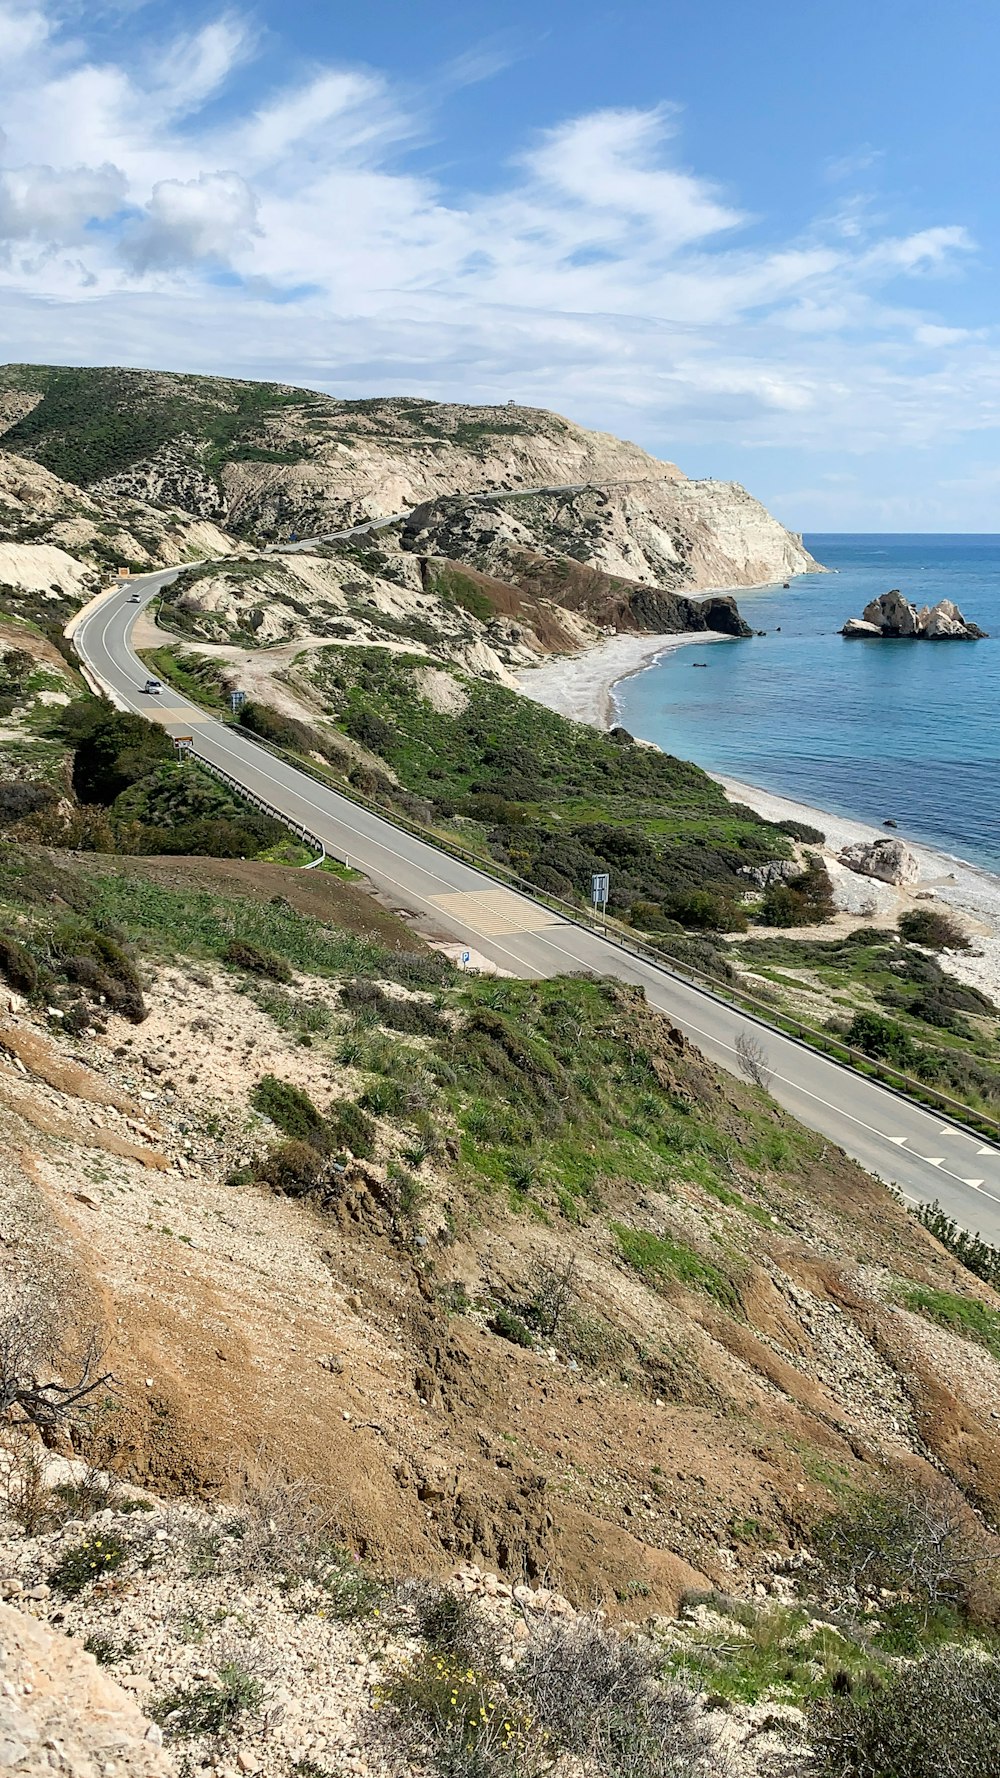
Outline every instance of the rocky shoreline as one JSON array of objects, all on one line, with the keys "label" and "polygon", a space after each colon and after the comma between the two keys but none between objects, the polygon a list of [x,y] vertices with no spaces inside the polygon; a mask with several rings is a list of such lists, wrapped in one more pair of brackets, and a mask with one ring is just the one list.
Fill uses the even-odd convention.
[{"label": "rocky shoreline", "polygon": [[[854,872],[839,860],[842,850],[857,845],[870,846],[886,837],[882,829],[860,820],[837,815],[725,775],[709,772],[731,797],[772,820],[795,819],[821,829],[825,836],[824,855],[831,876],[838,913],[829,933],[849,929],[861,920],[893,923],[905,908],[935,899],[962,915],[975,941],[969,951],[943,954],[941,962],[955,976],[1000,1002],[1000,876],[910,839],[905,842],[919,865],[919,875],[907,884],[893,885]],[[651,667],[672,648],[691,643],[726,642],[723,636],[685,635],[681,636],[618,636],[581,655],[556,657],[542,666],[518,673],[520,691],[567,718],[609,729],[618,718],[614,691],[625,680]]]}]

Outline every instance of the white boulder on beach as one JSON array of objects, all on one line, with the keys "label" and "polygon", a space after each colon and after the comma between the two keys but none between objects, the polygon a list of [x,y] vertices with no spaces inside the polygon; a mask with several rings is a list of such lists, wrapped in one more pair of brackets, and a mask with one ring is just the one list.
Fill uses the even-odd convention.
[{"label": "white boulder on beach", "polygon": [[869,842],[861,841],[845,846],[838,854],[839,862],[854,872],[897,886],[904,886],[917,882],[921,876],[920,864],[912,851],[899,840],[882,838]]}]

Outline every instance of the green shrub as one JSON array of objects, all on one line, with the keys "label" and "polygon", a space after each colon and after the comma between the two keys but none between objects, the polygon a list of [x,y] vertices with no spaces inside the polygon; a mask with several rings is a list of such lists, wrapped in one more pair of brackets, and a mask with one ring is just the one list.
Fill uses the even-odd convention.
[{"label": "green shrub", "polygon": [[92,1582],[114,1572],[126,1558],[129,1548],[112,1530],[102,1529],[89,1534],[65,1550],[49,1574],[49,1583],[53,1590],[65,1597],[74,1597]]},{"label": "green shrub", "polygon": [[487,1323],[491,1331],[514,1344],[527,1348],[533,1347],[534,1336],[521,1318],[506,1306],[501,1304],[494,1310]]},{"label": "green shrub", "polygon": [[322,1155],[310,1142],[293,1139],[276,1145],[254,1167],[254,1177],[258,1182],[281,1194],[294,1197],[308,1195],[318,1187],[325,1172],[326,1164]]},{"label": "green shrub", "polygon": [[980,1236],[961,1228],[936,1201],[931,1204],[921,1204],[915,1213],[919,1222],[964,1266],[975,1275],[995,1286],[1000,1285],[1000,1250],[982,1240]]},{"label": "green shrub", "polygon": [[744,911],[736,902],[707,890],[698,889],[665,895],[661,904],[662,914],[666,919],[678,922],[683,927],[698,930],[725,932],[740,932],[746,930],[747,920]]},{"label": "green shrub", "polygon": [[900,1068],[912,1067],[919,1054],[904,1026],[868,1010],[855,1014],[846,1034],[846,1041],[853,1048],[873,1058],[886,1060]]},{"label": "green shrub", "polygon": [[344,983],[341,990],[341,1001],[355,1016],[400,1032],[417,1035],[436,1035],[446,1028],[439,1010],[432,1002],[422,999],[403,998],[387,994],[379,985],[369,979],[360,978]]},{"label": "green shrub", "polygon": [[282,1081],[268,1073],[258,1081],[251,1092],[250,1101],[254,1108],[273,1122],[289,1139],[310,1145],[322,1155],[327,1153],[331,1145],[329,1125],[305,1091],[291,1083]]},{"label": "green shrub", "polygon": [[373,1121],[359,1105],[351,1101],[343,1100],[332,1103],[327,1118],[327,1125],[332,1149],[347,1149],[358,1159],[372,1159],[376,1151],[376,1127]]},{"label": "green shrub", "polygon": [[130,713],[118,711],[104,701],[80,700],[66,708],[62,721],[64,733],[75,743],[72,770],[73,789],[80,801],[110,806],[124,792],[155,769],[158,764],[175,759],[173,740],[161,726]]},{"label": "green shrub", "polygon": [[40,974],[37,964],[28,951],[18,942],[5,934],[0,933],[0,970],[10,987],[17,992],[29,997],[36,992],[39,984]]},{"label": "green shrub", "polygon": [[222,953],[223,960],[249,972],[280,983],[289,983],[293,974],[285,960],[272,952],[265,951],[248,941],[235,938]]},{"label": "green shrub", "polygon": [[810,855],[802,872],[791,880],[776,881],[768,885],[756,918],[760,924],[772,927],[792,927],[819,924],[829,919],[834,911],[832,884],[824,860]]},{"label": "green shrub", "polygon": [[75,921],[66,921],[57,929],[52,940],[52,949],[58,960],[60,972],[69,980],[84,988],[95,998],[103,996],[109,1006],[133,1023],[141,1023],[147,1015],[141,981],[134,963],[122,945],[102,931]]},{"label": "green shrub", "polygon": [[811,1753],[806,1769],[815,1778],[943,1778],[982,1778],[1000,1771],[1000,1661],[971,1651],[945,1649],[900,1667],[874,1688],[832,1697],[812,1707],[807,1727]]},{"label": "green shrub", "polygon": [[246,1713],[257,1709],[263,1700],[264,1689],[261,1683],[236,1662],[227,1662],[219,1667],[216,1682],[202,1682],[186,1687],[181,1687],[156,1699],[150,1706],[150,1713],[171,1738],[189,1738],[202,1735],[221,1737],[231,1733]]},{"label": "green shrub", "polygon": [[956,920],[948,914],[934,909],[924,908],[908,910],[901,915],[898,922],[899,933],[905,942],[935,950],[968,950],[970,941]]}]

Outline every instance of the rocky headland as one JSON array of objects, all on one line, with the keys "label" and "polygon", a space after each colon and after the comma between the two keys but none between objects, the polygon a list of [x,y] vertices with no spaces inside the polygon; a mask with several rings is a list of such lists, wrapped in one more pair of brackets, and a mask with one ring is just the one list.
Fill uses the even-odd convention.
[{"label": "rocky headland", "polygon": [[841,632],[846,638],[864,638],[877,637],[886,639],[963,640],[985,639],[987,635],[979,626],[964,617],[958,606],[950,599],[943,599],[933,606],[916,607],[897,589],[892,589],[867,605],[861,618],[849,618]]}]

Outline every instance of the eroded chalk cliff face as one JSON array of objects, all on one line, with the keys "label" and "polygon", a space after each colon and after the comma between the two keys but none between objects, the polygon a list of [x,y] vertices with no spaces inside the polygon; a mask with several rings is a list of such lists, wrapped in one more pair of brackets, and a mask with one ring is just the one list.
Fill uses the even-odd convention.
[{"label": "eroded chalk cliff face", "polygon": [[503,494],[478,499],[445,498],[423,504],[403,526],[403,545],[421,554],[444,556],[570,604],[565,585],[575,562],[612,579],[674,592],[745,586],[777,581],[819,568],[798,537],[779,524],[761,504],[736,483],[691,482],[676,474],[514,496]]},{"label": "eroded chalk cliff face", "polygon": [[[511,498],[509,540],[549,556],[564,555],[609,574],[672,591],[738,586],[785,579],[816,566],[800,542],[735,484],[689,481],[680,469],[633,444],[544,410],[514,405],[474,406],[400,398],[348,401],[282,385],[117,369],[96,370],[12,365],[0,368],[0,429],[6,447],[111,506],[165,507],[238,533],[256,543],[307,537],[373,518],[407,513],[420,504],[482,493]],[[468,561],[468,552],[440,547],[435,552]],[[438,516],[453,526],[458,508]]]}]

